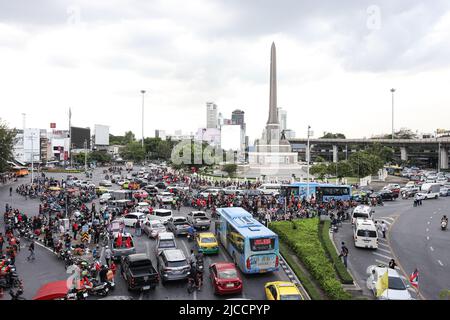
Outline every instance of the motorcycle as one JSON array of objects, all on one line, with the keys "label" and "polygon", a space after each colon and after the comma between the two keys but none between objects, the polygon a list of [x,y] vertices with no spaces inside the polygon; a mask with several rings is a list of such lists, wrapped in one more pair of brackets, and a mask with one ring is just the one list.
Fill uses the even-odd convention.
[{"label": "motorcycle", "polygon": [[100,296],[104,297],[108,295],[109,290],[108,285],[106,282],[99,282],[94,279],[91,279],[92,287],[87,287],[87,291],[89,295],[93,295]]},{"label": "motorcycle", "polygon": [[22,296],[24,292],[22,288],[19,288],[19,289],[15,291],[11,289],[10,291],[9,289],[9,293],[11,297],[11,300],[26,300],[26,299],[22,297]]},{"label": "motorcycle", "polygon": [[447,221],[442,221],[441,224],[441,229],[442,231],[446,231],[447,227]]}]

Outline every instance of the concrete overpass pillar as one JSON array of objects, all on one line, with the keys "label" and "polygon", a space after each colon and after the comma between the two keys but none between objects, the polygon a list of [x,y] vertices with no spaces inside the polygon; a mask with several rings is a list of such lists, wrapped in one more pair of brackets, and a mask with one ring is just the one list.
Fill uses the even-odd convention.
[{"label": "concrete overpass pillar", "polygon": [[440,168],[443,169],[448,169],[449,167],[448,149],[449,148],[443,147],[441,145],[440,154]]},{"label": "concrete overpass pillar", "polygon": [[338,161],[338,147],[337,145],[333,145],[333,163],[337,163]]},{"label": "concrete overpass pillar", "polygon": [[403,161],[408,161],[408,156],[407,152],[406,147],[400,147],[401,159]]}]

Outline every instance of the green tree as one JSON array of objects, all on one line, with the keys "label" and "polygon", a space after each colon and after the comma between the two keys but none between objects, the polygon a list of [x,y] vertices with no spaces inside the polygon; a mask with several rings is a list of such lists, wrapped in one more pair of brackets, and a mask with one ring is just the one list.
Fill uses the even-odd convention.
[{"label": "green tree", "polygon": [[317,156],[314,160],[316,161],[314,162],[323,163],[321,162],[326,162],[324,158],[320,156]]},{"label": "green tree", "polygon": [[317,164],[312,166],[310,170],[310,173],[315,176],[316,176],[321,180],[323,180],[326,174],[328,174],[328,165],[325,163],[319,163]]},{"label": "green tree", "polygon": [[237,169],[237,165],[235,164],[225,164],[222,169],[224,172],[228,172],[227,173],[230,177],[234,177],[236,173]]},{"label": "green tree", "polygon": [[89,153],[89,159],[92,161],[100,162],[101,163],[110,162],[112,158],[112,156],[108,153],[105,151],[93,151]]},{"label": "green tree", "polygon": [[338,133],[324,132],[324,135],[319,139],[346,139],[346,136],[344,134],[340,133]]},{"label": "green tree", "polygon": [[124,145],[124,136],[115,136],[111,134],[110,133],[109,138],[110,145]]},{"label": "green tree", "polygon": [[122,150],[120,154],[122,158],[126,160],[141,161],[145,159],[145,152],[140,143],[136,141],[132,141],[127,144],[126,145]]},{"label": "green tree", "polygon": [[357,177],[361,178],[369,175],[376,174],[378,170],[382,168],[384,164],[383,160],[377,155],[370,153],[366,151],[359,151],[352,154],[349,158],[349,162],[352,166],[352,170]]},{"label": "green tree", "polygon": [[123,144],[125,144],[125,145],[130,143],[136,141],[136,139],[134,133],[131,131],[126,131],[123,140]]},{"label": "green tree", "polygon": [[15,137],[17,132],[15,129],[10,130],[5,123],[0,120],[0,172],[4,172],[8,171],[10,166],[7,162],[13,159],[13,146],[15,141]]}]

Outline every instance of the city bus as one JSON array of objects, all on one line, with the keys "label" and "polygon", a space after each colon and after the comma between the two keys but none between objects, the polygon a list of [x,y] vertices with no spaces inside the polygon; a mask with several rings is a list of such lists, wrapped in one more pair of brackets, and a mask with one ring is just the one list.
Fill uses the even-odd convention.
[{"label": "city bus", "polygon": [[351,199],[352,191],[351,186],[347,185],[341,185],[312,182],[309,183],[309,195],[307,195],[307,182],[297,182],[287,185],[282,185],[281,190],[281,195],[289,197],[297,197],[301,199],[307,196],[306,198],[313,197],[319,202],[328,202],[332,200],[332,199],[336,200],[347,201]]},{"label": "city bus", "polygon": [[252,215],[241,207],[217,208],[220,218],[219,223],[216,227],[217,238],[230,255],[234,263],[240,268],[243,273],[248,274],[263,273],[277,271],[279,267],[279,242],[278,235],[267,228],[258,221],[254,219]]}]

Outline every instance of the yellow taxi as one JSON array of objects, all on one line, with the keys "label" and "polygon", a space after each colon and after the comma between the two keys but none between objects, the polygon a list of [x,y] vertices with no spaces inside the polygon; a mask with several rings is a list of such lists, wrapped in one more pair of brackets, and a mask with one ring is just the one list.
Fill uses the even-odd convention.
[{"label": "yellow taxi", "polygon": [[265,291],[267,300],[304,300],[304,299],[296,285],[294,283],[285,281],[277,281],[273,282],[265,283]]},{"label": "yellow taxi", "polygon": [[198,251],[203,253],[204,254],[217,254],[219,251],[219,246],[216,238],[214,234],[209,232],[205,232],[203,233],[198,233],[196,239],[196,247]]}]

